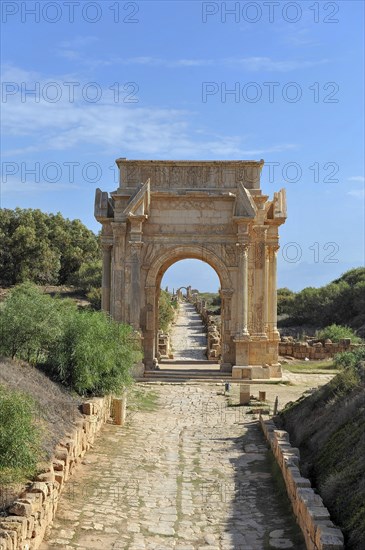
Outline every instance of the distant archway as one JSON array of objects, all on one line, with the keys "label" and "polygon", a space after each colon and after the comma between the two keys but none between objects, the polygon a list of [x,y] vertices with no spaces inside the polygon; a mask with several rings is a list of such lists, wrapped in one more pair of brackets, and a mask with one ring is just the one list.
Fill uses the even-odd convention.
[{"label": "distant archway", "polygon": [[230,370],[235,366],[235,377],[274,377],[277,363],[279,335],[276,326],[276,254],[278,247],[278,228],[286,219],[285,190],[280,190],[271,201],[260,191],[260,176],[264,161],[133,161],[118,158],[117,162],[120,172],[120,187],[111,194],[96,190],[95,215],[102,225],[103,271],[102,308],[110,313],[114,319],[131,324],[141,335],[144,351],[144,365],[151,367],[156,351],[156,323],[158,296],[162,277],[169,266],[181,259],[195,258],[207,262],[216,272],[221,282],[223,358],[221,370]]}]

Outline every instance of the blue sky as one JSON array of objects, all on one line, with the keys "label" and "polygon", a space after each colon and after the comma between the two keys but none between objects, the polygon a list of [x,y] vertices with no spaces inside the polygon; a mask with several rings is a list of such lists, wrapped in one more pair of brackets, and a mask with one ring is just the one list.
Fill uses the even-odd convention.
[{"label": "blue sky", "polygon": [[[122,2],[105,0],[101,2],[2,2],[2,162],[1,207],[32,207],[80,219],[95,232],[100,229],[93,217],[94,188],[112,191],[117,187],[114,161],[117,157],[156,159],[265,159],[261,188],[269,195],[283,186],[287,189],[288,221],[281,229],[281,247],[278,258],[278,285],[294,289],[325,284],[351,267],[364,264],[364,144],[363,79],[364,5],[363,1],[317,2],[160,2],[154,1]],[[205,290],[216,290],[217,280],[208,267],[188,262],[192,286]],[[190,282],[185,280],[186,266],[178,263],[166,274],[165,283],[175,287]]]}]

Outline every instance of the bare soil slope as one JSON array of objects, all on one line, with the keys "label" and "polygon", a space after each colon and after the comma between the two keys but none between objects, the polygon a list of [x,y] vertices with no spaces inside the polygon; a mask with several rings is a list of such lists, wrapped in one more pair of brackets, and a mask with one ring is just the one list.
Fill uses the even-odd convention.
[{"label": "bare soil slope", "polygon": [[29,395],[33,398],[36,403],[37,415],[37,421],[44,427],[44,435],[43,446],[47,456],[50,457],[56,444],[62,436],[70,430],[74,421],[83,418],[77,407],[81,404],[80,398],[74,397],[66,390],[48,378],[44,373],[24,362],[16,361],[0,357],[0,384],[12,390],[20,391]]}]

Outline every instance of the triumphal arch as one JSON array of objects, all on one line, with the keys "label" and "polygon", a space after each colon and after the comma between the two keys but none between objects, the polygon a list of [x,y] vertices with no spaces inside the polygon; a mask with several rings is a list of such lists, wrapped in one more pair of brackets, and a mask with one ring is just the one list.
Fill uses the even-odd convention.
[{"label": "triumphal arch", "polygon": [[236,378],[267,378],[281,376],[278,364],[278,345],[276,285],[276,259],[278,247],[278,228],[286,219],[285,189],[276,192],[272,200],[260,190],[260,176],[264,161],[184,161],[130,160],[121,158],[116,161],[120,175],[119,188],[109,194],[97,188],[95,203],[95,217],[102,225],[103,272],[102,291],[102,308],[118,321],[131,324],[141,335],[144,352],[144,366],[151,368],[157,351],[158,307],[161,280],[165,272],[172,264],[181,259],[194,258],[207,262],[218,273],[222,303],[222,353],[221,370],[232,371]]}]

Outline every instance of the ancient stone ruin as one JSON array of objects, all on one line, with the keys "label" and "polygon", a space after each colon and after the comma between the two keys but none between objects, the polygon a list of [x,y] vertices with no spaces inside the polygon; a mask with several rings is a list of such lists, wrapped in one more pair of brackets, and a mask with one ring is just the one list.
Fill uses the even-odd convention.
[{"label": "ancient stone ruin", "polygon": [[102,225],[103,266],[102,307],[118,321],[129,323],[140,333],[144,350],[144,365],[151,369],[158,350],[158,304],[161,280],[166,270],[179,259],[194,258],[207,262],[217,273],[221,283],[222,313],[221,336],[221,370],[234,373],[235,377],[261,378],[280,377],[281,373],[278,363],[278,349],[279,335],[276,323],[276,256],[278,248],[278,228],[286,220],[286,202],[284,190],[276,192],[272,200],[260,190],[260,177],[264,161],[167,161],[129,160],[123,158],[116,160],[120,173],[119,188],[110,194],[96,189],[95,216]]}]

